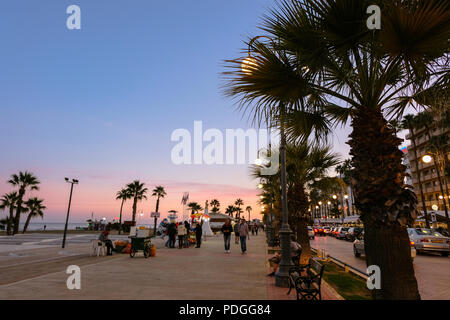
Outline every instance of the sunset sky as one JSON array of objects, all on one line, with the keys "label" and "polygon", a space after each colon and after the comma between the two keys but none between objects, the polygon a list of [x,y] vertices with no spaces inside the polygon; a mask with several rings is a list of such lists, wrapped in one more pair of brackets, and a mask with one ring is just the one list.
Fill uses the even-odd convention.
[{"label": "sunset sky", "polygon": [[[151,187],[163,185],[169,195],[159,205],[164,216],[169,209],[181,210],[182,192],[190,191],[190,200],[204,204],[205,200],[218,199],[224,208],[237,198],[254,207],[252,218],[260,217],[257,196],[256,182],[250,178],[247,165],[173,165],[170,156],[174,143],[169,139],[174,129],[183,128],[191,131],[195,120],[201,120],[205,128],[229,129],[250,128],[250,123],[236,109],[233,101],[225,97],[221,88],[224,59],[243,57],[244,40],[262,33],[256,28],[266,10],[274,4],[273,0],[180,0],[162,1],[146,0],[118,1],[17,0],[4,2],[0,14],[0,33],[2,41],[2,53],[0,79],[0,137],[0,195],[12,189],[6,182],[11,174],[23,170],[31,170],[41,181],[41,191],[28,194],[44,198],[47,209],[44,222],[64,222],[70,187],[63,177],[76,178],[81,182],[74,188],[71,222],[83,222],[94,212],[95,217],[117,218],[120,204],[114,194],[127,183],[137,178]],[[81,6],[82,30],[67,30],[66,25],[66,8],[73,3]],[[349,131],[344,128],[333,139],[334,150],[347,158],[348,147],[345,143]],[[155,206],[155,198],[150,198],[137,207],[147,218]],[[131,202],[125,205],[124,218],[131,218]]]}]

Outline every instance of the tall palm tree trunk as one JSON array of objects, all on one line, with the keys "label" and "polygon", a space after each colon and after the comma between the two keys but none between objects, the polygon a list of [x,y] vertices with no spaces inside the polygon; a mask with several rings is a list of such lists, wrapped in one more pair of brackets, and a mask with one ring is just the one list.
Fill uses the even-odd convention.
[{"label": "tall palm tree trunk", "polygon": [[10,206],[9,214],[9,218],[7,220],[7,235],[12,235],[13,228],[14,224],[14,206]]},{"label": "tall palm tree trunk", "polygon": [[[154,236],[156,236],[156,228],[157,222],[157,218],[155,215],[154,220]],[[158,194],[156,205],[156,212],[160,212],[158,211],[159,209],[159,205],[160,197]]]},{"label": "tall palm tree trunk", "polygon": [[32,216],[32,215],[30,212],[28,215],[25,223],[24,226],[22,233],[24,234],[26,231],[31,220]]},{"label": "tall palm tree trunk", "polygon": [[25,191],[22,187],[19,191],[17,202],[16,214],[14,219],[13,234],[17,234],[19,231],[20,217],[23,200],[23,197],[25,193]]},{"label": "tall palm tree trunk", "polygon": [[405,224],[414,222],[417,199],[414,193],[402,187],[403,179],[406,174],[405,167],[402,163],[402,153],[398,147],[401,141],[387,125],[387,123],[379,109],[371,108],[361,108],[354,116],[352,122],[353,131],[350,136],[349,144],[351,148],[352,161],[354,165],[354,178],[355,204],[361,215],[365,230],[364,239],[367,266],[374,265],[380,267],[381,277],[381,289],[372,290],[373,299],[420,299],[420,296],[412,262],[410,243]]},{"label": "tall palm tree trunk", "polygon": [[118,232],[120,236],[122,229],[122,215],[123,207],[125,199],[123,198],[122,198],[120,210],[119,219],[119,230]]},{"label": "tall palm tree trunk", "polygon": [[135,220],[137,209],[137,197],[134,197],[133,205],[132,210],[133,211],[132,214],[132,222],[134,225],[136,220]]},{"label": "tall palm tree trunk", "polygon": [[418,162],[419,164],[419,159],[417,154],[417,150],[415,136],[414,129],[411,123],[409,122],[408,121],[408,126],[412,136],[412,140],[414,149],[414,156],[416,160],[415,162],[415,166],[417,174],[419,187],[421,196],[421,200],[424,213],[425,216],[426,226],[428,228],[430,227],[429,220],[426,207],[424,194],[423,190],[423,186],[421,180],[419,168]]}]

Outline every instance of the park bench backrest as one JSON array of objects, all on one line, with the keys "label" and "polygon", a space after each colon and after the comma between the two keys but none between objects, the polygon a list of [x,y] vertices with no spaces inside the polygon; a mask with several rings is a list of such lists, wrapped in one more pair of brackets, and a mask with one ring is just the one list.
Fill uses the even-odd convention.
[{"label": "park bench backrest", "polygon": [[320,284],[324,269],[324,265],[323,265],[315,259],[311,258],[309,262],[310,271],[312,269],[316,275],[315,282],[319,284],[320,286]]}]

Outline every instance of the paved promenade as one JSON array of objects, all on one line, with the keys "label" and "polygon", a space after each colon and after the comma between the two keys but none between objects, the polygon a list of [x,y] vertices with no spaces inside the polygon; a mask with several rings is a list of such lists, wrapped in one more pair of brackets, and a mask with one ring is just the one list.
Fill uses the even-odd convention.
[{"label": "paved promenade", "polygon": [[[265,276],[267,272],[264,233],[248,241],[248,255],[241,255],[237,245],[232,244],[232,254],[224,254],[222,237],[209,238],[200,248],[178,249],[166,249],[160,239],[156,241],[158,249],[156,257],[144,259],[141,252],[134,259],[122,253],[111,257],[88,257],[88,243],[78,243],[81,237],[75,237],[77,243],[70,243],[65,250],[55,246],[43,245],[40,249],[33,248],[19,251],[16,244],[13,251],[6,250],[7,246],[3,244],[0,251],[0,299],[209,299],[259,299],[263,300],[268,298],[268,281]],[[81,269],[81,290],[67,290],[65,269],[72,264],[79,265]]]}]

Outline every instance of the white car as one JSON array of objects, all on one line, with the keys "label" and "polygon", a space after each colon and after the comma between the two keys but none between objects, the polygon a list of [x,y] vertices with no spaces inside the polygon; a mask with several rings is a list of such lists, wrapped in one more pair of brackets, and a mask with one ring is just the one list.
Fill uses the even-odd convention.
[{"label": "white car", "polygon": [[[361,255],[365,255],[364,240],[364,231],[362,231],[356,238],[353,243],[353,248],[354,256],[356,257],[360,257]],[[416,256],[416,250],[414,247],[412,241],[411,244],[411,257],[413,260]]]},{"label": "white car", "polygon": [[309,239],[313,239],[315,238],[315,234],[311,226],[306,227],[308,228],[308,233]]},{"label": "white car", "polygon": [[418,253],[427,251],[432,252],[439,252],[443,256],[448,257],[450,252],[450,238],[444,236],[438,232],[432,229],[422,228],[408,228],[408,232],[411,242],[414,246]]}]

